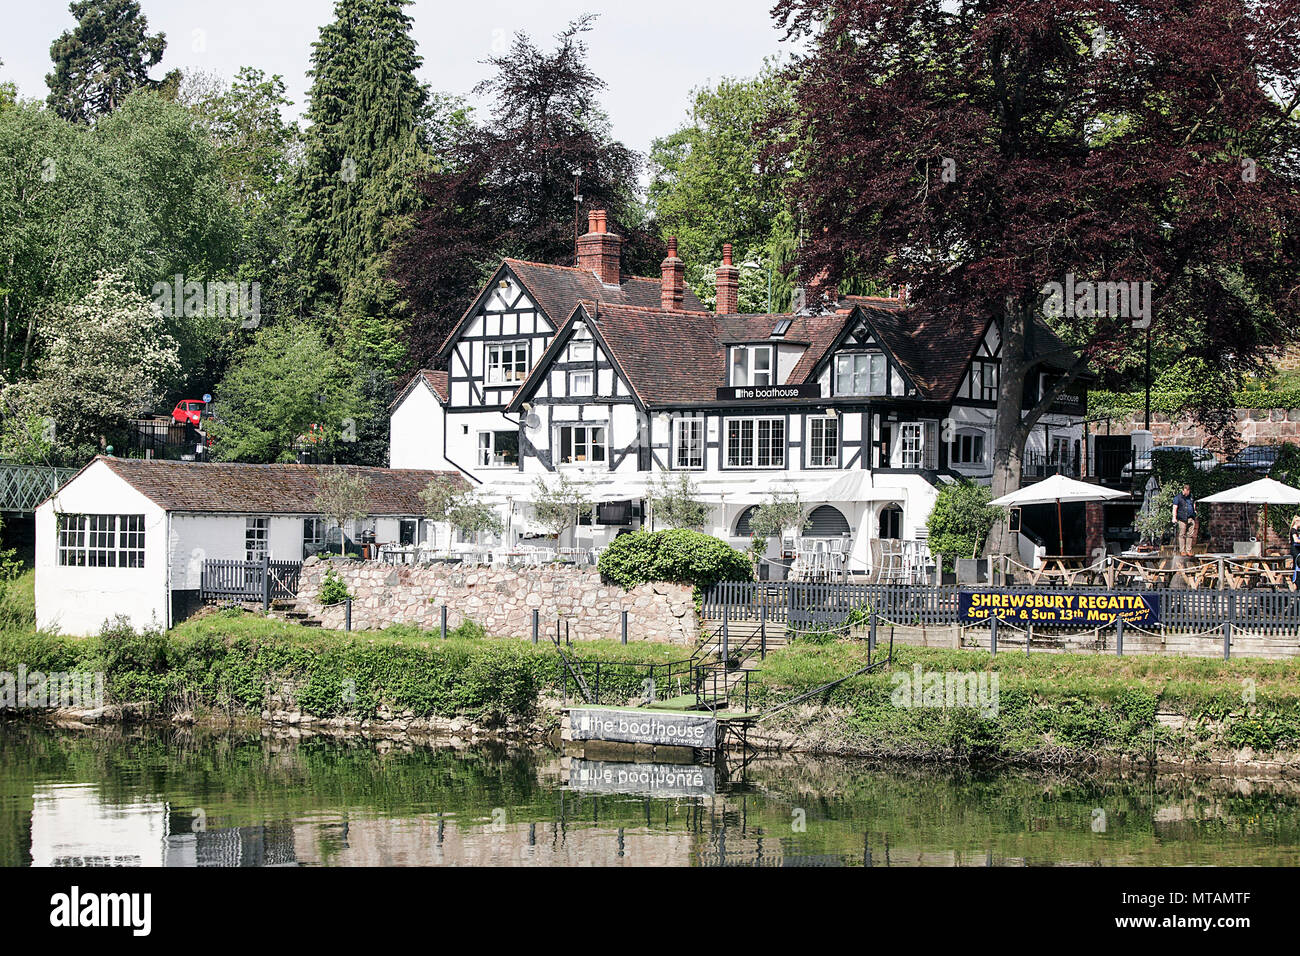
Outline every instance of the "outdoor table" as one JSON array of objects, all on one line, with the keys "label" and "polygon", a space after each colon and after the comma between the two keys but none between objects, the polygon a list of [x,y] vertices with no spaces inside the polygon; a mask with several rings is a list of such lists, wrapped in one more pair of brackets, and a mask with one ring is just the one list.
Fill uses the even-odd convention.
[{"label": "outdoor table", "polygon": [[1267,585],[1273,588],[1289,588],[1293,579],[1290,555],[1247,555],[1234,557],[1225,563],[1225,572],[1232,587]]},{"label": "outdoor table", "polygon": [[1146,586],[1168,586],[1174,576],[1180,573],[1180,569],[1166,566],[1166,556],[1157,551],[1128,551],[1112,557],[1105,573],[1107,586],[1113,588],[1118,583],[1140,583]]},{"label": "outdoor table", "polygon": [[1045,578],[1061,578],[1067,587],[1072,587],[1081,576],[1091,579],[1095,572],[1092,559],[1085,555],[1044,555],[1040,568],[1029,570],[1028,575],[1030,584],[1036,586]]}]

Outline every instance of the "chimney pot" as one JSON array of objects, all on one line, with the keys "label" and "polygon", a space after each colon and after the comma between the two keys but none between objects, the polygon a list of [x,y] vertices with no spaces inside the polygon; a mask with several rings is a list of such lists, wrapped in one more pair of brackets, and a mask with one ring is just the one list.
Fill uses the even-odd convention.
[{"label": "chimney pot", "polygon": [[733,255],[733,247],[731,243],[725,243],[723,246],[723,264],[729,266],[733,264],[732,253]]}]

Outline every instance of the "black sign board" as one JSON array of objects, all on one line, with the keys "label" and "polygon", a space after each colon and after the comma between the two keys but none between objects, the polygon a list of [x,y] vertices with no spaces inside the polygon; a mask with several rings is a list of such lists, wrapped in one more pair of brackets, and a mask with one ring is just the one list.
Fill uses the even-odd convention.
[{"label": "black sign board", "polygon": [[793,385],[771,385],[723,387],[717,389],[717,401],[768,401],[777,402],[786,400],[822,397],[821,387],[819,383],[805,383]]},{"label": "black sign board", "polygon": [[958,619],[967,624],[985,622],[995,616],[1007,623],[1016,625],[1075,626],[1095,627],[1113,624],[1117,617],[1122,617],[1126,624],[1149,628],[1160,622],[1159,595],[1126,593],[1052,590],[981,590],[958,592]]}]

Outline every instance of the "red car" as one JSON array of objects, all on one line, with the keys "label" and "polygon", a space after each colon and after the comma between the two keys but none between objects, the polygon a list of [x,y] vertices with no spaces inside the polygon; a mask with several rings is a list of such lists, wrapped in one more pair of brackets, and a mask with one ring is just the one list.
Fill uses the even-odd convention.
[{"label": "red car", "polygon": [[198,426],[205,408],[205,403],[200,400],[181,400],[174,408],[171,417],[176,423]]}]

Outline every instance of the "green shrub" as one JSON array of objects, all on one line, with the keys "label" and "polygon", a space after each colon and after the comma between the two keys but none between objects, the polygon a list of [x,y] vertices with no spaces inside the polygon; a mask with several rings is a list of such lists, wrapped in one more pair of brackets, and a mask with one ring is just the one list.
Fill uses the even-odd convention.
[{"label": "green shrub", "polygon": [[947,485],[940,489],[927,523],[930,549],[942,555],[945,570],[954,569],[954,559],[978,557],[996,521],[1001,520],[1003,509],[989,505],[992,495],[990,488],[963,479],[955,484]]},{"label": "green shrub", "polygon": [[636,532],[618,537],[601,555],[597,568],[604,579],[627,589],[649,582],[663,582],[687,584],[702,589],[722,581],[745,581],[753,579],[752,565],[745,555],[719,539],[702,533],[683,529],[653,532]]},{"label": "green shrub", "polygon": [[318,594],[318,600],[321,605],[328,605],[342,603],[350,597],[347,587],[332,567],[327,569],[326,573]]}]

